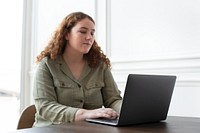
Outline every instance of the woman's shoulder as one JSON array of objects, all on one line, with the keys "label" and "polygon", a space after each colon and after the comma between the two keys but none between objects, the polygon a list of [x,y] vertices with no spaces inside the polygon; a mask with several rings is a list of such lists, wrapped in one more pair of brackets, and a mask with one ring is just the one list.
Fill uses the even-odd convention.
[{"label": "woman's shoulder", "polygon": [[40,64],[46,64],[48,61],[49,63],[50,57],[47,56],[43,58],[39,63]]},{"label": "woman's shoulder", "polygon": [[59,56],[58,55],[56,59],[52,59],[48,56],[47,56],[43,58],[40,63],[44,63],[47,64],[52,63],[50,64],[54,63],[52,64],[57,63],[61,61],[61,57]]},{"label": "woman's shoulder", "polygon": [[51,66],[55,64],[57,64],[58,60],[59,59],[51,59],[51,58],[47,56],[45,57],[40,61],[38,65],[41,66],[45,66],[43,65],[47,66],[45,65],[50,66]]},{"label": "woman's shoulder", "polygon": [[110,69],[110,68],[106,63],[102,61],[102,62],[99,63],[98,68],[105,70]]}]

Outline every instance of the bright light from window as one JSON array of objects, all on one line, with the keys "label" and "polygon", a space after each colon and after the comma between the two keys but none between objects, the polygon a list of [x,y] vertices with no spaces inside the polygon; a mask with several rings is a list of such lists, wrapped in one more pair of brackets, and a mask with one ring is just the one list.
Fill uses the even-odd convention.
[{"label": "bright light from window", "polygon": [[23,4],[23,0],[2,0],[0,3],[0,14],[1,18],[0,25],[0,32],[1,40],[0,47],[1,45],[0,52],[0,59],[1,63],[0,68],[0,103],[1,107],[0,114],[0,126],[1,124],[0,132],[4,132],[17,129],[16,128],[19,114],[19,102],[20,82],[20,78],[21,56],[21,50],[22,28],[22,16]]}]

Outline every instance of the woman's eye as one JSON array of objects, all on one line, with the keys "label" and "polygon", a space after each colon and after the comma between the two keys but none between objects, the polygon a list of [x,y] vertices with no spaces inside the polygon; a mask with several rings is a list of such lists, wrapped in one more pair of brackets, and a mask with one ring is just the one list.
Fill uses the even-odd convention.
[{"label": "woman's eye", "polygon": [[80,33],[84,34],[88,33],[85,31],[80,31]]},{"label": "woman's eye", "polygon": [[[78,31],[82,34],[88,34],[88,32],[86,31]],[[89,33],[92,35],[90,36],[94,36],[94,32]]]}]

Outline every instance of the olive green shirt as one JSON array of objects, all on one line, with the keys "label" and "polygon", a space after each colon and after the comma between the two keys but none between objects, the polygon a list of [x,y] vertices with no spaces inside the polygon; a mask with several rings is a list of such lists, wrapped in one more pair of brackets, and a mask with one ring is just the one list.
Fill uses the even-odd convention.
[{"label": "olive green shirt", "polygon": [[35,76],[33,92],[34,99],[37,112],[35,117],[35,121],[34,126],[37,127],[45,126],[53,124],[62,124],[72,122],[74,121],[76,112],[79,108],[90,109],[95,109],[100,108],[103,106],[107,108],[112,108],[119,112],[121,106],[122,98],[110,70],[105,63],[101,63],[97,68],[90,68],[87,63],[84,68],[79,80],[76,80],[61,55],[57,59],[53,60],[47,57],[42,60],[37,67],[37,70]]}]

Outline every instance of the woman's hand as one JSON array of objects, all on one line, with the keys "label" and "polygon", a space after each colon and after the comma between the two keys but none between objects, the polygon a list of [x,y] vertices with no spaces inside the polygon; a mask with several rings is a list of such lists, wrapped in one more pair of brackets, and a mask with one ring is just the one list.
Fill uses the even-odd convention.
[{"label": "woman's hand", "polygon": [[118,113],[112,109],[110,108],[100,108],[98,109],[90,110],[80,109],[76,112],[75,119],[75,121],[86,120],[84,119],[91,118],[101,118],[101,117],[103,118],[114,119],[118,117],[119,115],[119,113]]}]

